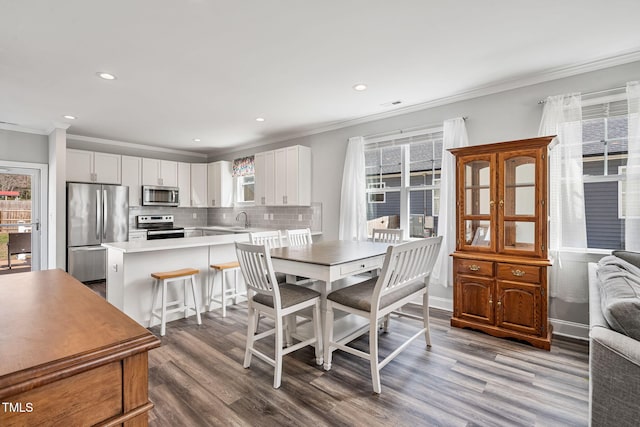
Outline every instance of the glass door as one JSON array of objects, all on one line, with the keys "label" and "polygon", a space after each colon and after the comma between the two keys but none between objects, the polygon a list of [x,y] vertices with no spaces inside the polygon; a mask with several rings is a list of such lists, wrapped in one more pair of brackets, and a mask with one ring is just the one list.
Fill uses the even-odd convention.
[{"label": "glass door", "polygon": [[462,205],[458,210],[460,214],[458,225],[460,228],[459,233],[460,239],[458,243],[459,250],[468,250],[494,252],[495,248],[495,240],[496,228],[494,222],[495,188],[495,174],[493,170],[493,155],[487,154],[461,157],[459,161],[458,174],[458,191],[463,194],[459,199]]},{"label": "glass door", "polygon": [[536,177],[538,150],[525,150],[516,152],[501,153],[499,157],[501,182],[499,198],[498,221],[502,229],[502,234],[499,243],[499,252],[510,253],[524,255],[539,255],[540,242],[539,213],[540,195],[539,197]]},{"label": "glass door", "polygon": [[41,246],[40,213],[40,201],[41,169],[35,169],[10,166],[6,167],[0,164],[0,274],[8,274],[40,270],[40,250]]}]

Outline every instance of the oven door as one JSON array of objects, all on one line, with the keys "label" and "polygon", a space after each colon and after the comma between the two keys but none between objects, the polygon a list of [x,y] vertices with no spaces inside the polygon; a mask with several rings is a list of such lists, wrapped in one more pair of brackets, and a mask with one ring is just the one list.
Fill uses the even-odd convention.
[{"label": "oven door", "polygon": [[178,230],[147,230],[147,240],[169,239],[174,238],[184,238],[185,234],[183,228]]}]

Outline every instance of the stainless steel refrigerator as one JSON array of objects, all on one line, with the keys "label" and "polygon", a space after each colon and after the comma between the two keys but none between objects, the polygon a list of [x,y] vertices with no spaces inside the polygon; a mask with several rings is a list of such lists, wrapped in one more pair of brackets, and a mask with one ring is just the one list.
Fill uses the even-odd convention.
[{"label": "stainless steel refrigerator", "polygon": [[67,183],[67,272],[82,282],[101,280],[106,279],[106,249],[100,246],[103,243],[119,242],[128,240],[128,187],[115,185]]}]

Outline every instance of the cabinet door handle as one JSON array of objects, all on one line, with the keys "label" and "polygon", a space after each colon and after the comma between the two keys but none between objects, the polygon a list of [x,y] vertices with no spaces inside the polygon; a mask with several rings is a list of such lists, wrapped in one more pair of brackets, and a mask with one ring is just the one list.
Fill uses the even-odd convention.
[{"label": "cabinet door handle", "polygon": [[499,206],[502,207],[504,206],[504,201],[502,200],[499,201]]},{"label": "cabinet door handle", "polygon": [[491,306],[493,303],[492,295],[489,296],[489,301],[488,301]]},{"label": "cabinet door handle", "polygon": [[493,208],[495,204],[495,203],[492,199],[489,203],[491,208]]},{"label": "cabinet door handle", "polygon": [[475,264],[471,264],[473,265],[469,265],[469,267],[468,267],[470,271],[474,271],[475,272],[480,270],[480,266]]},{"label": "cabinet door handle", "polygon": [[511,270],[512,274],[517,277],[521,277],[525,275],[526,274],[525,271],[517,269],[513,270]]}]

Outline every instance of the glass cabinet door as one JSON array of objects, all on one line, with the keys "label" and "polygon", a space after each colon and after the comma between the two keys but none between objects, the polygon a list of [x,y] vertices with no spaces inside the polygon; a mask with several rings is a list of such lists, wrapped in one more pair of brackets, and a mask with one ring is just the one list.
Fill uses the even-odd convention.
[{"label": "glass cabinet door", "polygon": [[459,189],[462,195],[461,200],[462,205],[458,211],[460,215],[458,224],[460,228],[459,233],[460,238],[458,244],[461,249],[486,250],[491,251],[495,250],[495,228],[493,223],[494,199],[495,187],[492,156],[488,155],[468,156],[459,159],[458,175]]},{"label": "glass cabinet door", "polygon": [[539,228],[540,197],[538,193],[536,174],[537,166],[538,150],[523,151],[499,154],[499,159],[501,182],[498,206],[498,222],[502,230],[498,247],[499,252],[525,253],[535,254],[539,253],[539,239],[541,230]]}]

